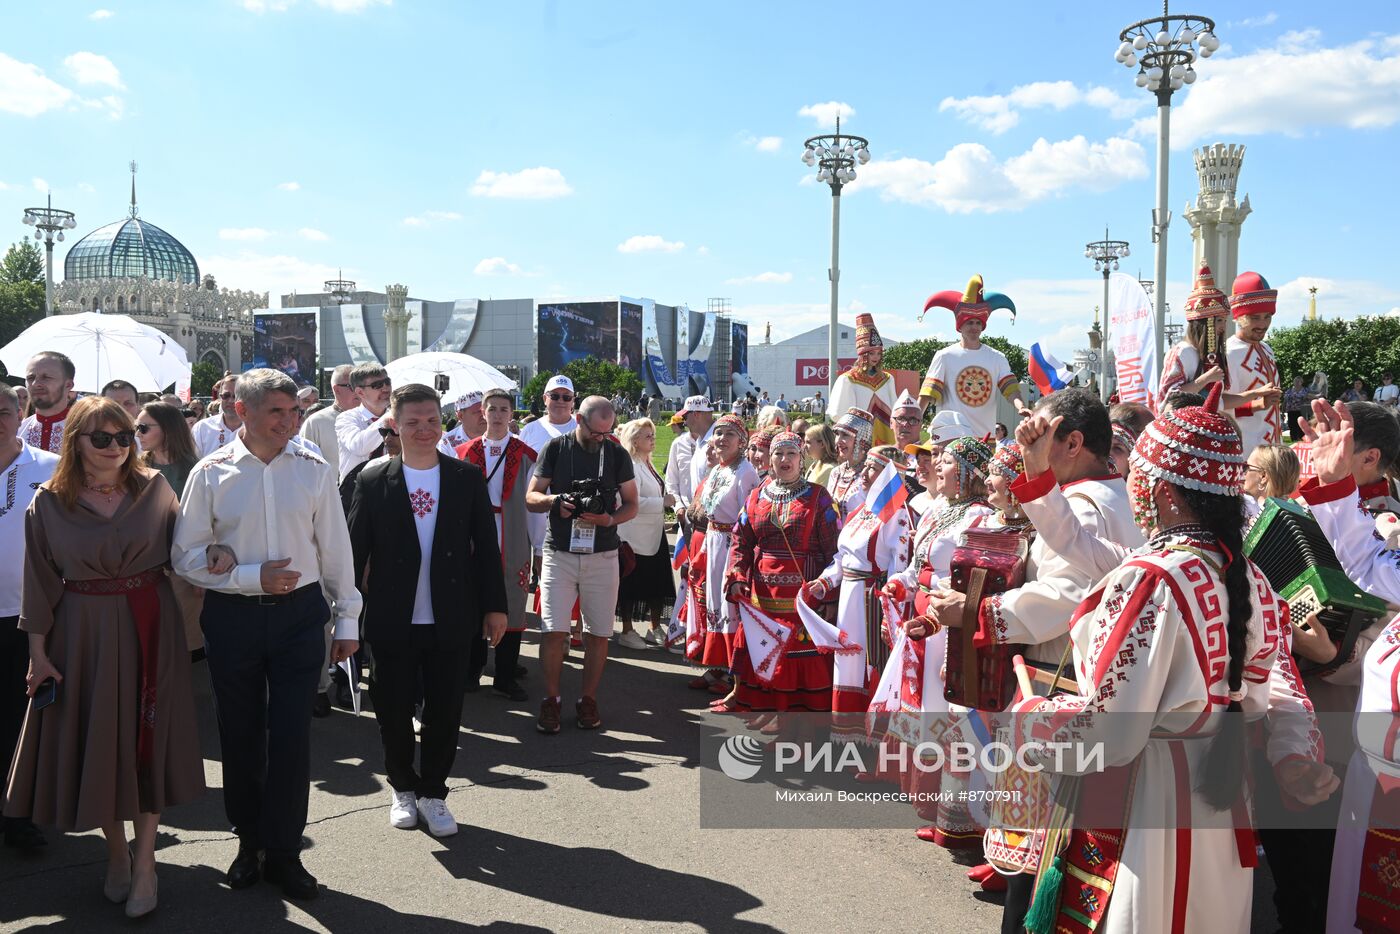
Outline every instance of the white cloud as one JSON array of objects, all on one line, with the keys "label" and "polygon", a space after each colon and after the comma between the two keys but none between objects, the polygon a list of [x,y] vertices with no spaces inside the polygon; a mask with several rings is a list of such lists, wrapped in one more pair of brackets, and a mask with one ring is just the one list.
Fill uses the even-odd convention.
[{"label": "white cloud", "polygon": [[31,178],[31,186],[33,190],[39,193],[47,193],[51,190],[51,186],[46,180],[41,177],[36,176]]},{"label": "white cloud", "polygon": [[474,274],[481,276],[518,276],[522,274],[522,270],[519,265],[511,263],[504,258],[499,256],[482,259],[474,268]]},{"label": "white cloud", "polygon": [[471,194],[482,197],[517,199],[550,199],[564,197],[574,192],[559,170],[541,166],[512,173],[483,170],[472,186]]},{"label": "white cloud", "polygon": [[79,190],[85,193],[94,193],[96,189],[91,184],[84,182],[77,185]]},{"label": "white cloud", "polygon": [[[772,339],[775,343],[830,323],[830,305],[824,302],[802,303],[736,303],[733,312],[734,320],[748,321],[750,350],[762,344],[766,326],[772,324]],[[842,324],[853,324],[854,316],[863,305],[855,298],[843,304],[839,317]],[[884,320],[876,318],[883,335],[888,336]],[[924,331],[915,335],[919,337],[934,336]]]},{"label": "white cloud", "polygon": [[87,85],[103,85],[119,90],[123,89],[119,71],[109,58],[91,52],[80,51],[67,56],[63,61],[64,67],[78,84]]},{"label": "white cloud", "polygon": [[387,6],[392,5],[392,0],[314,0],[315,4],[320,7],[344,14],[349,13],[359,13],[373,6]]},{"label": "white cloud", "polygon": [[0,181],[0,191],[4,191],[9,190],[11,186],[8,185],[2,181]]},{"label": "white cloud", "polygon": [[1365,315],[1386,315],[1393,312],[1393,306],[1400,301],[1400,289],[1367,280],[1340,280],[1322,277],[1302,276],[1278,286],[1278,321],[1280,326],[1291,326],[1302,320],[1306,315],[1310,298],[1309,287],[1316,286],[1319,318],[1354,317]]},{"label": "white cloud", "polygon": [[276,186],[279,190],[291,192],[299,191],[301,187],[300,183],[296,181],[290,181],[281,183]]},{"label": "white cloud", "polygon": [[635,235],[618,245],[617,250],[622,253],[660,252],[673,253],[683,250],[685,243],[668,241],[658,235]]},{"label": "white cloud", "polygon": [[1229,25],[1249,28],[1265,26],[1275,23],[1278,19],[1278,13],[1271,11],[1261,16],[1245,18]]},{"label": "white cloud", "polygon": [[[268,255],[242,250],[231,256],[212,256],[200,262],[202,270],[213,273],[220,284],[225,287],[269,292],[274,305],[277,301],[276,296],[293,291],[306,292],[319,292],[326,280],[344,278],[336,267],[314,263],[290,255]],[[344,273],[351,278],[355,278],[353,269],[345,269]]]},{"label": "white cloud", "polygon": [[1107,111],[1114,118],[1128,117],[1149,103],[1145,96],[1130,98],[1121,96],[1109,88],[1096,86],[1081,89],[1068,80],[1051,82],[1036,82],[1015,87],[1007,95],[973,96],[962,98],[946,97],[939,104],[939,111],[953,111],[960,119],[998,135],[1018,126],[1021,110],[1050,108],[1058,112],[1079,104]]},{"label": "white cloud", "polygon": [[[1296,138],[1324,128],[1371,129],[1390,127],[1400,121],[1400,34],[1330,48],[1319,45],[1320,34],[1314,29],[1286,34],[1272,47],[1237,56],[1225,56],[1200,63],[1198,80],[1172,112],[1171,143],[1178,150],[1215,138],[1224,126],[1234,136],[1280,132]],[[1155,138],[1157,118],[1151,117],[1136,122],[1133,133],[1140,138]]]},{"label": "white cloud", "polygon": [[113,11],[105,9],[97,9],[88,15],[87,19],[94,21],[99,21],[111,18],[115,15]]},{"label": "white cloud", "polygon": [[299,230],[299,235],[304,239],[311,241],[326,241],[330,239],[329,235],[324,232],[314,228],[304,227]]},{"label": "white cloud", "polygon": [[782,138],[778,136],[769,136],[757,137],[749,135],[743,139],[744,144],[751,147],[760,152],[769,153],[775,153],[781,151],[782,145]]},{"label": "white cloud", "polygon": [[792,282],[793,274],[789,272],[777,272],[767,271],[758,274],[739,278],[727,279],[724,284],[731,285],[768,284],[786,284]]},{"label": "white cloud", "polygon": [[853,192],[869,188],[878,190],[883,200],[936,206],[950,213],[994,212],[1021,209],[1034,202],[1072,190],[1107,191],[1127,180],[1146,177],[1148,171],[1143,148],[1134,141],[1116,137],[1092,144],[1082,136],[1052,143],[1039,138],[1029,151],[1001,161],[981,143],[961,143],[951,148],[937,164],[910,157],[873,161],[859,170],[858,179],[847,188]]},{"label": "white cloud", "polygon": [[697,255],[702,256],[710,256],[710,251],[708,247],[703,245],[698,247],[696,251]]},{"label": "white cloud", "polygon": [[247,228],[223,228],[218,231],[219,239],[229,241],[262,241],[267,239],[273,234],[266,229],[255,227]]},{"label": "white cloud", "polygon": [[462,215],[454,211],[428,210],[419,215],[406,217],[402,221],[403,226],[416,227],[426,227],[435,222],[450,222],[462,220]]},{"label": "white cloud", "polygon": [[33,64],[21,62],[0,51],[0,112],[6,112],[28,117],[33,117],[66,105],[75,97],[72,91],[47,77],[42,70]]},{"label": "white cloud", "polygon": [[252,13],[261,14],[269,12],[285,12],[295,0],[242,0],[242,5],[244,9]]},{"label": "white cloud", "polygon": [[823,128],[834,127],[838,116],[844,120],[848,120],[856,114],[854,108],[843,102],[829,101],[824,103],[820,103],[804,106],[798,111],[798,115],[814,119],[818,126]]}]

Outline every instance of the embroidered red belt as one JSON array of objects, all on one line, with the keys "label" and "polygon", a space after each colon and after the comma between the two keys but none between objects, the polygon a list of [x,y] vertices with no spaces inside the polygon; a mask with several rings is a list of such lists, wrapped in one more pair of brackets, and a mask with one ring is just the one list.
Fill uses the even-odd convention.
[{"label": "embroidered red belt", "polygon": [[138,742],[138,761],[145,778],[149,781],[149,768],[153,760],[157,693],[157,673],[159,657],[160,601],[157,586],[167,575],[163,565],[126,578],[102,579],[64,580],[65,590],[82,595],[124,597],[137,630],[140,658]]},{"label": "embroidered red belt", "polygon": [[708,530],[722,533],[727,535],[732,533],[734,523],[725,523],[714,520],[710,520],[708,524]]},{"label": "embroidered red belt", "polygon": [[861,571],[845,569],[843,568],[841,573],[844,580],[877,580],[882,575],[877,571]]}]

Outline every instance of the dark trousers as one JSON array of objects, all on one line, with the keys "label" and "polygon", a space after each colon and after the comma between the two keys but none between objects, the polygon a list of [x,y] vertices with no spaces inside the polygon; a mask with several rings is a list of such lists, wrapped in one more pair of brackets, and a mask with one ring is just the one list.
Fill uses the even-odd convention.
[{"label": "dark trousers", "polygon": [[1311,418],[1311,412],[1295,412],[1286,413],[1286,419],[1291,441],[1296,442],[1303,440],[1303,433],[1301,428],[1298,423],[1298,418],[1305,415]]},{"label": "dark trousers", "polygon": [[[412,792],[419,797],[445,799],[447,792],[446,781],[456,757],[469,649],[440,649],[434,625],[413,625],[408,643],[376,641],[372,646],[376,669],[371,694],[384,748],[387,780],[395,792]],[[423,703],[419,741],[419,769],[414,768],[415,738],[412,720],[419,696]]]},{"label": "dark trousers", "polygon": [[[498,687],[513,684],[517,680],[515,674],[520,652],[522,632],[518,631],[512,632],[508,631],[503,636],[500,642],[495,648],[495,674],[493,683]],[[469,670],[469,677],[479,678],[486,665],[489,643],[484,637],[473,640]]]},{"label": "dark trousers", "polygon": [[207,591],[201,621],[205,638],[223,759],[223,790],[226,815],[243,842],[278,853],[299,853],[308,811],[311,707],[324,657],[324,626],[330,611],[319,587],[311,586],[281,604],[260,606],[211,591]]},{"label": "dark trousers", "polygon": [[1029,910],[1033,899],[1035,879],[1035,873],[1020,873],[1007,878],[1007,884],[1001,928],[1001,934],[1022,934],[1025,917]]},{"label": "dark trousers", "polygon": [[26,692],[29,655],[28,646],[28,634],[18,629],[18,616],[0,617],[0,767],[4,775],[8,774],[29,704],[29,698]]},{"label": "dark trousers", "polygon": [[1286,826],[1289,813],[1280,802],[1280,794],[1272,769],[1259,751],[1254,752],[1254,798],[1261,825],[1257,833],[1274,882],[1274,902],[1280,931],[1290,934],[1325,930],[1331,865],[1335,841],[1335,827],[1340,806],[1340,792],[1308,810],[1307,824],[1316,829],[1291,828]]}]

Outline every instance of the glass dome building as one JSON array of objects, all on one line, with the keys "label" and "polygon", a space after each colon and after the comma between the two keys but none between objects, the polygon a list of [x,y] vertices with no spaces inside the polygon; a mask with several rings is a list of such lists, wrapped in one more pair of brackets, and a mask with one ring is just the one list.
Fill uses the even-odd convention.
[{"label": "glass dome building", "polygon": [[94,230],[73,246],[65,257],[64,274],[66,280],[137,277],[178,282],[193,285],[199,283],[200,277],[197,263],[191,252],[175,238],[159,227],[135,215]]}]

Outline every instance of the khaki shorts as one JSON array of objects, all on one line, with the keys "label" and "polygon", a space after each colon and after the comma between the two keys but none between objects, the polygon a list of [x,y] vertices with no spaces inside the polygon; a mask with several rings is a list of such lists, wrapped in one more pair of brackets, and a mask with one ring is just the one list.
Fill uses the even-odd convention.
[{"label": "khaki shorts", "polygon": [[574,604],[578,602],[584,629],[591,635],[609,638],[613,635],[619,580],[619,559],[617,550],[588,554],[577,554],[545,548],[543,556],[540,584],[542,633],[566,633],[570,631]]}]

